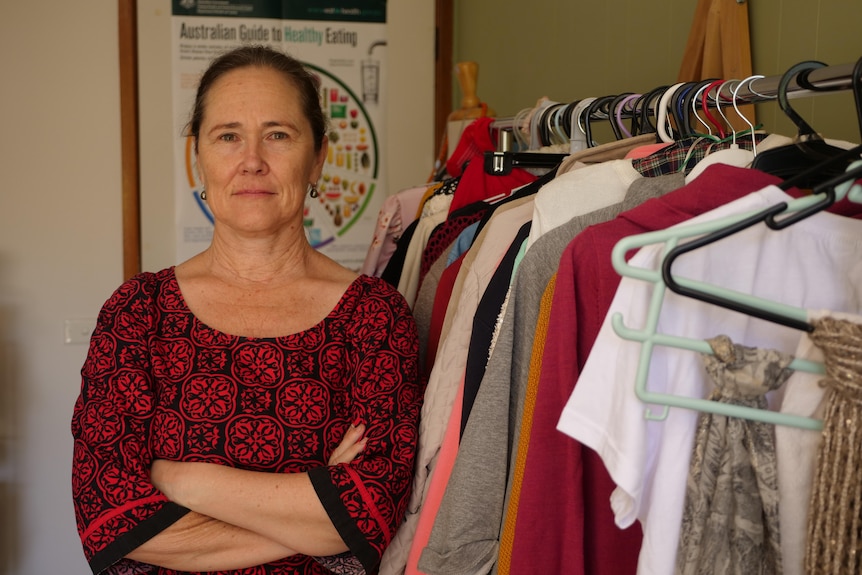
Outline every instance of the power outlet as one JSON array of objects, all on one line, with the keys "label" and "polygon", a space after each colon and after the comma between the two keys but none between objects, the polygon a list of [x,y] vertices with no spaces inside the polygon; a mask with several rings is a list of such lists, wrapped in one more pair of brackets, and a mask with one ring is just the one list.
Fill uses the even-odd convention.
[{"label": "power outlet", "polygon": [[90,338],[95,328],[97,322],[96,318],[81,318],[79,319],[66,319],[64,322],[64,343],[68,345],[77,344],[89,344]]}]

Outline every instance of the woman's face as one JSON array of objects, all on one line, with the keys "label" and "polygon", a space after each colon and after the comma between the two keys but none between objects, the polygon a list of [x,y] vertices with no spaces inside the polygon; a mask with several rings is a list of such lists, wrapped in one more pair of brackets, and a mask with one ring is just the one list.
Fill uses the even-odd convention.
[{"label": "woman's face", "polygon": [[246,234],[265,235],[285,230],[285,225],[301,229],[303,207],[308,185],[319,180],[326,155],[326,141],[319,152],[315,152],[311,125],[303,113],[298,90],[278,72],[268,68],[250,67],[228,72],[214,83],[206,97],[198,144],[197,163],[207,196],[207,202],[217,223]]}]

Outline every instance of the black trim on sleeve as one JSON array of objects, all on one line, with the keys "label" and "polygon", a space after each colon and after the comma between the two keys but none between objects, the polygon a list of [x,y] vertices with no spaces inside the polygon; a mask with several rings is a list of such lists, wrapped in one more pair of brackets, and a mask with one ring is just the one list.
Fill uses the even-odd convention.
[{"label": "black trim on sleeve", "polygon": [[88,562],[94,575],[98,575],[122,559],[129,553],[174,523],[191,510],[171,502],[166,502],[163,507],[148,519],[121,536],[105,548],[94,555]]},{"label": "black trim on sleeve", "polygon": [[381,557],[370,544],[353,519],[344,505],[336,489],[332,484],[326,467],[318,467],[308,470],[309,478],[316,493],[337,531],[347,545],[350,550],[359,560],[368,573],[376,572]]}]

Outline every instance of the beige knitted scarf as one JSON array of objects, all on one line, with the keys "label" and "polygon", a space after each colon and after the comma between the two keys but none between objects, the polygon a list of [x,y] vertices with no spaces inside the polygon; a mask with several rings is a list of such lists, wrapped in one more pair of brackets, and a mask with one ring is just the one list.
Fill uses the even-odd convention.
[{"label": "beige knitted scarf", "polygon": [[815,345],[823,352],[827,376],[820,383],[826,387],[826,405],[821,443],[819,447],[809,508],[807,545],[805,561],[806,573],[811,575],[857,573],[862,572],[862,325],[825,316],[814,323],[814,330],[810,336]]}]

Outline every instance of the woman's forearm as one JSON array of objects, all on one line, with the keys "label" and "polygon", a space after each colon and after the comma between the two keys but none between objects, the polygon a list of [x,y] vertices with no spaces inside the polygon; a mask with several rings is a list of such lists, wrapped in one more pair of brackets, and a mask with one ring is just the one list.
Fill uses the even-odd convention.
[{"label": "woman's forearm", "polygon": [[128,554],[127,558],[146,563],[180,571],[198,572],[221,571],[246,568],[280,559],[295,554],[293,550],[253,532],[191,511],[172,525]]},{"label": "woman's forearm", "polygon": [[325,556],[337,554],[348,550],[319,500],[306,473],[283,474],[243,470],[209,463],[157,461],[153,467],[153,482],[173,501],[201,514],[256,533],[285,547],[307,555]]}]

